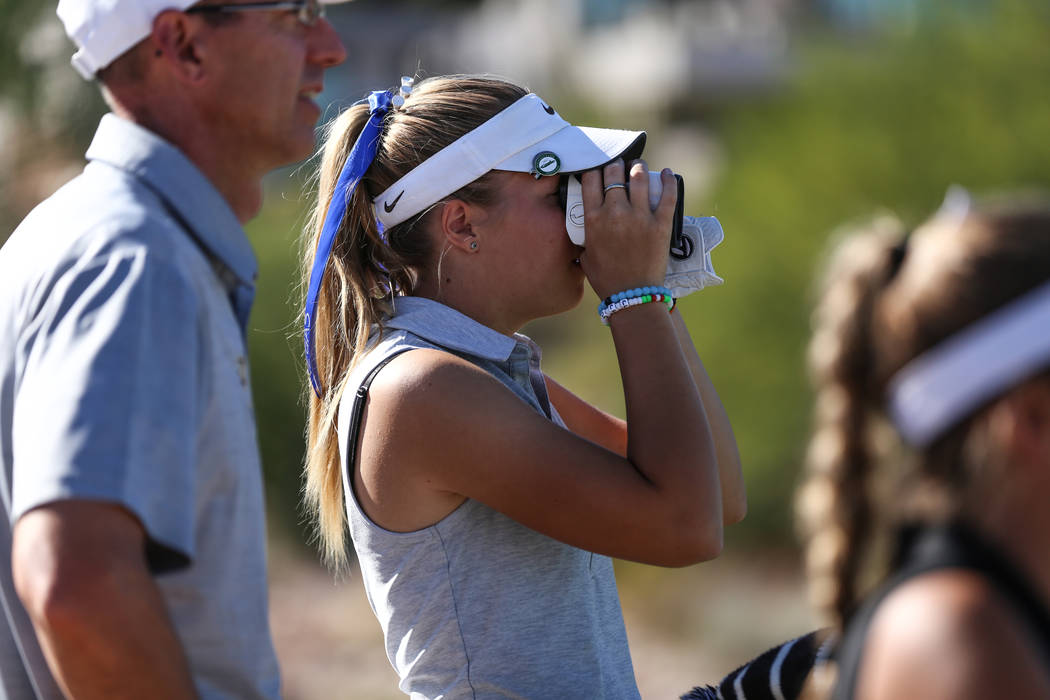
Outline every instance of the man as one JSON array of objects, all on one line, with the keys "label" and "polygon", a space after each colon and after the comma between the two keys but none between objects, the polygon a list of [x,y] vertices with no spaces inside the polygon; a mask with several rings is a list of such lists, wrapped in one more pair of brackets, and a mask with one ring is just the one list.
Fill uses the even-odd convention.
[{"label": "man", "polygon": [[247,372],[245,327],[254,292],[257,261],[241,227],[261,206],[261,177],[271,169],[310,155],[324,70],[343,61],[346,52],[316,1],[194,4],[186,0],[60,0],[58,12],[78,50],[72,62],[84,76],[97,79],[113,112],[102,118],[83,173],[34,210],[0,250],[0,493],[7,519],[0,519],[0,698],[273,698],[279,695],[279,675],[268,627],[262,487]]}]

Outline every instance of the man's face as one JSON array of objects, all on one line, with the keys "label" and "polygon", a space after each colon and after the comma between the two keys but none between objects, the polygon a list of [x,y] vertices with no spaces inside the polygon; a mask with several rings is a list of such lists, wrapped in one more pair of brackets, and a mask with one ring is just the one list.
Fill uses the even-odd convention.
[{"label": "man's face", "polygon": [[315,142],[314,129],[321,112],[314,99],[322,89],[324,69],[343,62],[346,51],[331,25],[322,18],[312,25],[301,23],[295,10],[241,12],[234,14],[229,21],[210,27],[207,36],[212,82],[205,98],[206,118],[226,136],[218,146],[235,158],[246,159],[245,165],[264,171],[309,157]]}]

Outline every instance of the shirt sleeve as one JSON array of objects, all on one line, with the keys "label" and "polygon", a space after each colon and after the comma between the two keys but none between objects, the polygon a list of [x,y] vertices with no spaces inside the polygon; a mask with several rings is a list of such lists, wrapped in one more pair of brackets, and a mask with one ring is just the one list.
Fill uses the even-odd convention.
[{"label": "shirt sleeve", "polygon": [[80,499],[110,502],[126,507],[141,521],[149,538],[147,550],[154,569],[174,568],[189,563],[194,553],[196,463],[198,426],[202,415],[200,329],[197,296],[188,277],[180,272],[170,250],[155,250],[144,242],[123,240],[82,258],[73,266],[54,277],[42,303],[30,317],[18,345],[24,372],[15,399],[13,422],[14,463],[12,517],[16,519],[32,508],[59,500]]}]

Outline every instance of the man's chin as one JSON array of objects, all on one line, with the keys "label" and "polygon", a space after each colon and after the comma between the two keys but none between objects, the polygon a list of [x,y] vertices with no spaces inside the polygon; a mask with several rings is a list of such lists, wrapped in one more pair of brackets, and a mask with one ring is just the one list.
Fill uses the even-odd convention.
[{"label": "man's chin", "polygon": [[298,138],[292,139],[288,139],[282,152],[282,160],[274,167],[281,167],[298,163],[310,158],[314,153],[316,146],[316,138],[312,127],[307,134],[301,134]]}]

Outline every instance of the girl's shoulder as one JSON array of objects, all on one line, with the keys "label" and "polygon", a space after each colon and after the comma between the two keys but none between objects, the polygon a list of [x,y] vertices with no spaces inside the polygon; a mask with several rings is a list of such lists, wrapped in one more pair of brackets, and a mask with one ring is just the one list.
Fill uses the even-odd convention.
[{"label": "girl's shoulder", "polygon": [[920,697],[935,700],[942,698],[1050,697],[1050,676],[1044,668],[1041,650],[1013,605],[988,577],[977,571],[962,569],[940,569],[925,573],[903,582],[884,597],[873,615],[866,639],[854,698]]}]

